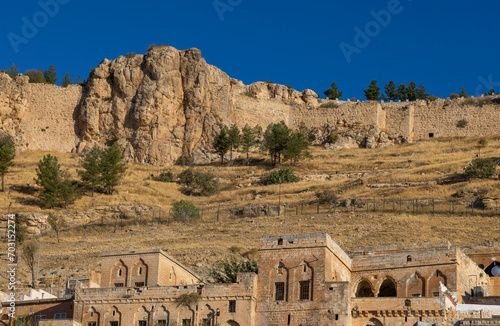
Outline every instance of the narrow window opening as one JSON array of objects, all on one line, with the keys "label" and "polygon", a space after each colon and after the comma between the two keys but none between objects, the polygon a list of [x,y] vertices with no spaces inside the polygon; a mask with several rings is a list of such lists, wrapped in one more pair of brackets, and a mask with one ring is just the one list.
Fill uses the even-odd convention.
[{"label": "narrow window opening", "polygon": [[142,271],[143,271],[142,267],[139,267],[138,270],[138,275],[142,275]]},{"label": "narrow window opening", "polygon": [[309,300],[310,294],[310,281],[301,281],[300,283],[299,281],[300,290],[299,299],[302,300]]},{"label": "narrow window opening", "polygon": [[236,301],[234,300],[230,300],[229,303],[229,312],[231,313],[235,313],[236,311]]},{"label": "narrow window opening", "polygon": [[275,283],[275,300],[278,301],[284,301],[285,293],[285,286],[284,282],[279,282]]},{"label": "narrow window opening", "polygon": [[429,138],[434,138],[434,133],[429,133]]},{"label": "narrow window opening", "polygon": [[122,270],[123,269],[119,268],[117,273],[117,277],[118,275],[119,277],[122,276]]},{"label": "narrow window opening", "polygon": [[411,262],[412,260],[412,259],[411,255],[408,255],[407,258],[407,262]]},{"label": "narrow window opening", "polygon": [[339,319],[339,315],[337,314],[335,314],[335,320],[338,320]]},{"label": "narrow window opening", "polygon": [[287,326],[288,325],[290,325],[291,321],[291,316],[289,313],[288,318]]},{"label": "narrow window opening", "polygon": [[277,244],[279,245],[283,245],[283,239],[279,238],[281,239],[278,239]]}]

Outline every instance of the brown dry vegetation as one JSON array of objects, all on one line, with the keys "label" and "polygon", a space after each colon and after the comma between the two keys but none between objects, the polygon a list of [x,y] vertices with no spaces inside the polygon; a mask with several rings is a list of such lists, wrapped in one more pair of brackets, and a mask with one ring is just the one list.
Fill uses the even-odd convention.
[{"label": "brown dry vegetation", "polygon": [[[396,188],[368,188],[366,184],[445,180],[463,171],[463,167],[478,154],[478,138],[425,141],[379,149],[353,149],[330,152],[318,147],[312,148],[313,160],[301,163],[294,169],[299,176],[332,175],[331,179],[324,181],[303,181],[293,184],[281,185],[281,203],[315,202],[315,191],[325,189],[336,191],[339,199],[356,198],[386,198],[389,207],[392,200],[427,199],[446,201],[460,189],[475,188],[489,197],[500,198],[499,179],[478,180],[442,185]],[[199,270],[205,265],[230,255],[239,255],[259,246],[259,237],[283,234],[283,214],[279,216],[231,219],[225,214],[218,223],[213,219],[187,225],[179,223],[147,225],[127,225],[117,229],[112,226],[105,227],[104,232],[97,226],[86,228],[84,237],[82,228],[64,232],[59,245],[54,237],[44,237],[42,247],[41,276],[50,278],[52,272],[68,277],[85,274],[89,268],[95,268],[98,254],[105,251],[162,248],[183,262]],[[316,233],[327,233],[347,251],[360,246],[374,247],[378,245],[440,241],[447,240],[454,244],[469,245],[500,240],[500,213],[491,210],[483,217],[481,211],[465,216],[465,206],[458,206],[456,214],[438,214],[433,216],[428,211],[413,215],[407,204],[402,215],[367,211],[363,207],[352,213],[344,207],[342,212],[315,214],[313,208],[302,215],[291,208],[287,222],[287,234]],[[66,210],[53,210],[59,213],[85,210],[93,206],[130,205],[135,203],[162,208],[166,212],[175,200],[187,199],[206,209],[215,209],[219,203],[229,206],[251,204],[277,204],[279,185],[264,186],[255,180],[269,173],[271,167],[266,165],[221,167],[214,165],[196,168],[213,172],[220,178],[223,191],[213,197],[189,197],[181,194],[179,184],[151,181],[150,174],[158,175],[164,168],[129,163],[128,172],[117,193],[111,196],[97,194],[93,197],[85,196]],[[7,192],[0,195],[0,205],[6,208],[12,202],[11,212],[41,211],[36,204],[36,194],[24,194],[16,187],[34,183],[36,163],[46,153],[36,152],[22,152],[16,159],[16,165],[6,177]],[[489,137],[487,146],[481,150],[481,157],[498,157],[500,145],[499,137]],[[56,153],[62,163],[74,177],[79,164],[77,155]],[[345,186],[360,177],[365,185],[351,187]],[[171,168],[175,175],[186,168],[175,166]],[[2,256],[6,251],[5,244],[1,244]],[[261,198],[255,199],[255,194],[262,194]],[[235,189],[240,183],[245,187]]]}]

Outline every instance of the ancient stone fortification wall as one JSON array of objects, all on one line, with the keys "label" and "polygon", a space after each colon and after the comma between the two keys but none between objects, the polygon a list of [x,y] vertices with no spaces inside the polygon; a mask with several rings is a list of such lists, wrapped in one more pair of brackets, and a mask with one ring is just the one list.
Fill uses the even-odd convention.
[{"label": "ancient stone fortification wall", "polygon": [[382,113],[380,104],[375,102],[344,102],[336,101],[339,103],[337,108],[307,108],[294,106],[289,119],[292,127],[297,127],[302,121],[309,127],[321,127],[327,124],[332,125],[354,125],[358,124],[365,125],[376,125],[380,124],[384,125],[386,119],[380,119],[379,117]]},{"label": "ancient stone fortification wall", "polygon": [[234,107],[231,115],[228,119],[241,128],[247,124],[252,127],[259,124],[264,130],[271,123],[277,123],[283,120],[288,126],[292,126],[291,117],[292,106],[286,104],[277,100],[266,100],[250,97],[243,95],[236,95],[233,99]]},{"label": "ancient stone fortification wall", "polygon": [[79,140],[75,130],[75,123],[74,114],[78,107],[82,94],[82,87],[78,85],[71,85],[66,88],[60,87],[54,85],[32,84],[28,84],[28,96],[24,118],[20,121],[21,139],[20,145],[22,149],[55,151],[70,152],[78,144]]},{"label": "ancient stone fortification wall", "polygon": [[[27,76],[18,76],[16,81],[0,72],[0,129],[14,135],[19,149],[43,150],[67,152],[75,150],[79,152],[95,143],[106,144],[116,141],[124,148],[124,157],[132,161],[158,165],[170,165],[182,158],[192,158],[195,163],[206,163],[219,159],[210,146],[214,137],[223,125],[237,124],[241,129],[247,123],[251,126],[259,125],[264,129],[270,124],[283,120],[290,128],[297,128],[302,121],[311,129],[338,126],[350,128],[374,125],[386,133],[391,141],[405,137],[416,139],[461,136],[482,136],[500,133],[500,96],[469,99],[381,103],[373,101],[356,102],[323,100],[319,101],[315,92],[311,90],[297,91],[282,85],[260,82],[247,85],[230,77],[219,69],[206,63],[198,49],[180,50],[165,46],[155,48],[147,53],[130,58],[120,57],[115,60],[104,60],[91,74],[84,93],[81,86],[74,85],[64,88],[53,85],[29,84]],[[468,124],[462,128],[457,125],[459,120],[466,120]],[[320,108],[326,105],[332,108]]]},{"label": "ancient stone fortification wall", "polygon": [[[429,138],[429,134],[433,133],[434,137],[477,136],[496,134],[500,132],[500,105],[496,104],[492,104],[472,106],[467,104],[466,99],[459,99],[457,100],[439,100],[428,105],[423,105],[419,103],[415,104],[413,113],[414,119],[412,132],[410,136],[416,139],[422,139]],[[463,128],[458,127],[457,124],[461,119],[467,121],[467,125]],[[486,100],[486,98],[478,98],[474,100],[481,101]],[[473,101],[474,99],[468,100]]]}]

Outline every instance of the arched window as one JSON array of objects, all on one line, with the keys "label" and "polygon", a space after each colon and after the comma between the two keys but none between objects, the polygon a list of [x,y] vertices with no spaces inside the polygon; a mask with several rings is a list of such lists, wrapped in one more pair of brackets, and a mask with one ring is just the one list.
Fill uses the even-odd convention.
[{"label": "arched window", "polygon": [[386,278],[382,283],[380,287],[378,297],[395,297],[397,296],[397,292],[396,285],[392,279]]},{"label": "arched window", "polygon": [[117,271],[117,275],[118,277],[122,276],[122,269],[120,266]]},{"label": "arched window", "polygon": [[413,256],[409,255],[407,257],[407,262],[412,262],[412,257]]},{"label": "arched window", "polygon": [[371,284],[366,280],[362,280],[358,285],[356,289],[356,293],[355,296],[358,297],[374,297],[374,295]]}]

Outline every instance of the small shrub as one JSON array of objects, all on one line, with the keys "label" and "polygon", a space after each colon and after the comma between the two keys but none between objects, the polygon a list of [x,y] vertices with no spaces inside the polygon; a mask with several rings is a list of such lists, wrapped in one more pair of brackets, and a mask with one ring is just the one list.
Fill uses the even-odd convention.
[{"label": "small shrub", "polygon": [[249,92],[244,92],[246,93],[242,93],[244,94],[242,95],[253,98],[257,98],[257,96]]},{"label": "small shrub", "polygon": [[249,261],[247,260],[238,261],[235,257],[230,260],[225,260],[216,262],[208,271],[209,278],[208,282],[213,283],[236,283],[238,273],[242,273],[249,272],[258,273],[257,262],[254,260]]},{"label": "small shrub", "polygon": [[465,128],[468,124],[468,121],[464,119],[462,119],[457,122],[457,127],[461,128]]},{"label": "small shrub", "polygon": [[430,94],[427,98],[428,100],[432,102],[438,99],[438,97],[431,95]]},{"label": "small shrub", "polygon": [[153,178],[154,181],[165,182],[172,182],[174,177],[173,173],[169,170],[167,171],[161,172],[159,175]]},{"label": "small shrub", "polygon": [[337,194],[332,190],[326,190],[326,189],[322,191],[317,191],[315,194],[316,197],[321,204],[323,204],[327,203],[332,204],[336,202],[337,198]]},{"label": "small shrub", "polygon": [[330,144],[334,144],[336,143],[338,139],[338,135],[334,133],[332,133],[328,135],[326,141]]},{"label": "small shrub", "polygon": [[258,253],[258,249],[257,248],[253,248],[248,251],[242,254],[242,256],[248,259],[252,259],[256,258]]},{"label": "small shrub", "polygon": [[323,103],[318,107],[321,108],[337,108],[340,106],[337,103],[330,101]]},{"label": "small shrub", "polygon": [[188,305],[194,304],[200,301],[201,297],[202,297],[200,293],[194,292],[196,293],[182,294],[176,299],[177,304],[180,305]]},{"label": "small shrub", "polygon": [[133,52],[128,53],[126,54],[126,58],[131,58],[135,57],[136,54]]},{"label": "small shrub", "polygon": [[467,98],[463,101],[462,105],[465,106],[473,106],[477,105],[476,100],[477,99],[471,98]]},{"label": "small shrub", "polygon": [[461,96],[457,95],[459,94],[453,93],[451,95],[450,93],[450,98],[454,100],[455,99],[457,99]]},{"label": "small shrub", "polygon": [[267,79],[266,79],[265,83],[269,84],[273,84],[273,81],[271,81]]},{"label": "small shrub", "polygon": [[220,191],[217,177],[212,173],[206,173],[195,171],[191,168],[188,168],[179,175],[180,183],[185,186],[184,192],[189,195],[194,194],[208,196],[218,193]]},{"label": "small shrub", "polygon": [[289,90],[292,89],[291,85],[287,84],[287,87]]},{"label": "small shrub", "polygon": [[487,145],[488,143],[488,141],[486,139],[482,138],[481,138],[478,143],[479,143],[479,145],[483,147]]},{"label": "small shrub", "polygon": [[283,168],[277,171],[275,171],[271,172],[265,182],[267,185],[294,182],[298,182],[300,179],[294,174],[292,169],[287,167],[288,168]]},{"label": "small shrub", "polygon": [[199,218],[199,211],[197,207],[191,202],[189,201],[181,200],[176,202],[175,202],[172,208],[172,214],[174,219],[178,221],[185,221],[186,218]]},{"label": "small shrub", "polygon": [[465,168],[465,175],[469,178],[487,178],[493,176],[496,172],[496,163],[490,158],[477,158],[472,160],[471,164]]},{"label": "small shrub", "polygon": [[243,249],[240,247],[236,246],[232,246],[228,249],[233,253],[238,253]]}]

